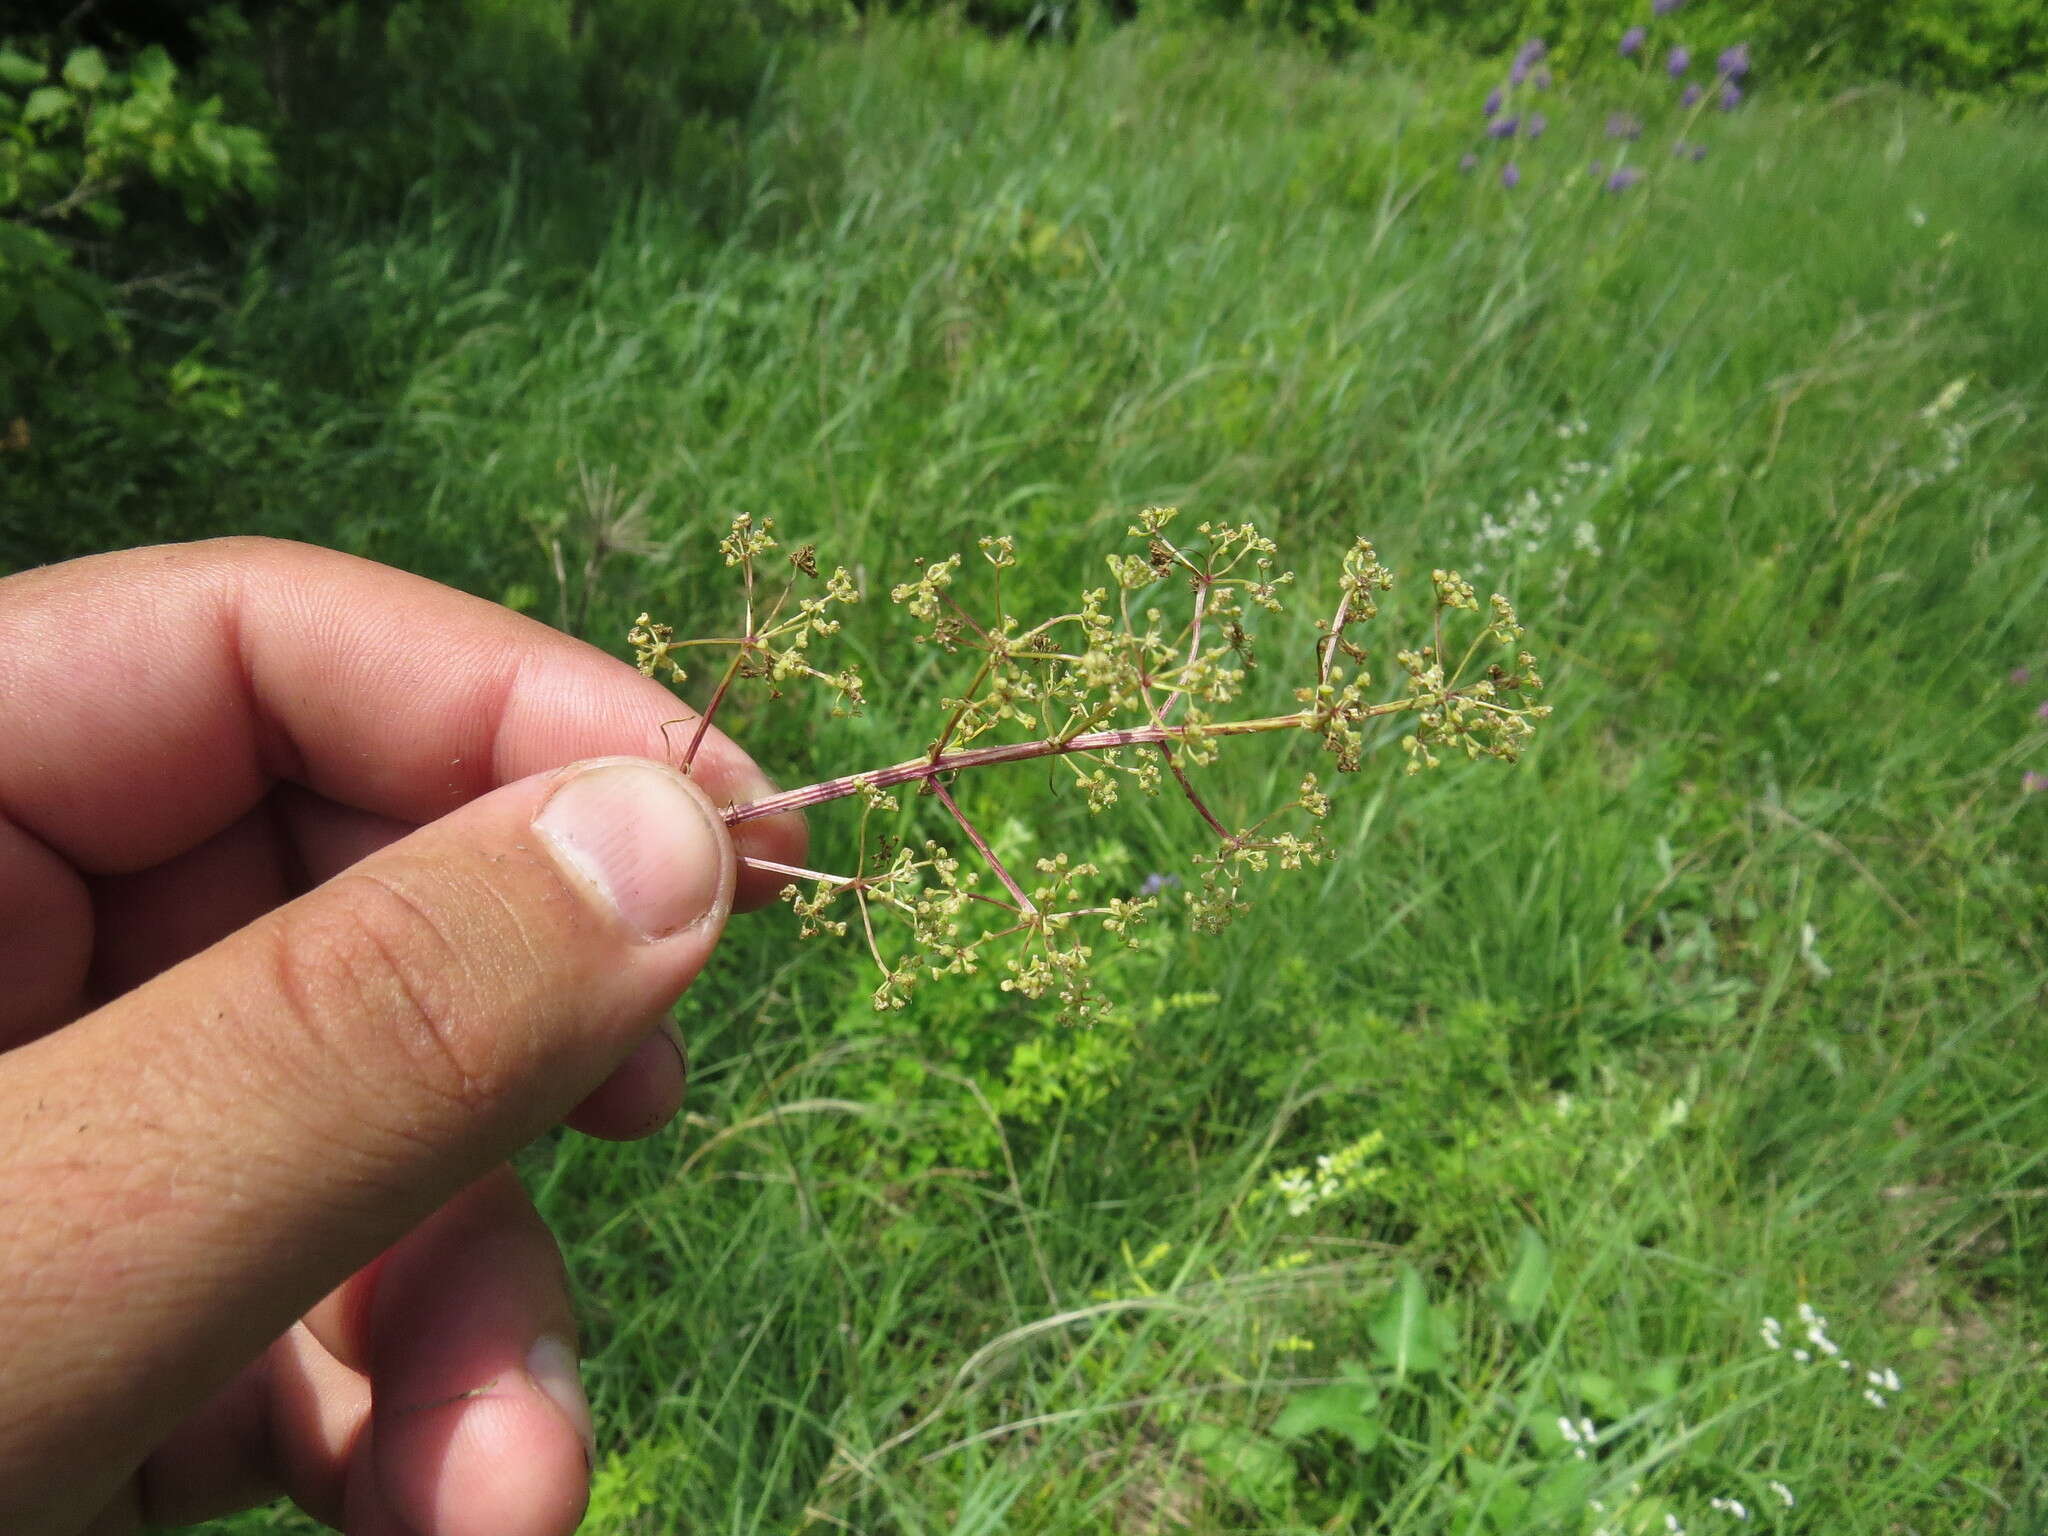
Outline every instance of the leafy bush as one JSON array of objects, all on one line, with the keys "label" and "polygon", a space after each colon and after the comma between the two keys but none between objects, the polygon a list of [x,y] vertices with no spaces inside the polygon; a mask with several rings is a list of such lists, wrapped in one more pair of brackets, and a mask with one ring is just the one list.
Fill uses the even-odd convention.
[{"label": "leafy bush", "polygon": [[[1694,0],[1686,14],[1700,32],[1748,39],[1771,66],[1828,88],[1881,79],[1937,90],[2009,93],[2033,98],[2048,94],[2048,0],[1904,0],[1881,6],[1859,0]],[[1545,36],[1566,62],[1606,55],[1627,27],[1650,19],[1650,4],[1615,5],[1612,0],[1392,0],[1143,0],[1142,12],[1167,19],[1214,19],[1263,25],[1303,35],[1335,50],[1398,44],[1401,34],[1423,33],[1481,53],[1501,52],[1530,36]]]},{"label": "leafy bush", "polygon": [[73,49],[58,63],[29,48],[0,45],[0,411],[19,419],[33,390],[77,356],[118,352],[128,339],[120,310],[124,285],[150,282],[143,254],[157,243],[149,236],[123,240],[137,206],[168,193],[188,221],[196,224],[239,195],[267,193],[275,183],[273,157],[262,133],[227,121],[220,98],[195,95],[161,48],[146,49],[126,69],[117,69],[94,47]]},{"label": "leafy bush", "polygon": [[462,197],[512,178],[561,190],[588,183],[595,167],[636,176],[701,177],[721,142],[719,127],[751,109],[785,40],[833,9],[822,0],[783,0],[737,8],[702,0],[523,0],[516,4],[395,2],[287,6],[246,18],[240,12],[217,11],[205,27],[209,67],[236,99],[267,115],[297,190],[326,212],[336,186],[349,188],[349,211],[387,218],[413,197]]}]

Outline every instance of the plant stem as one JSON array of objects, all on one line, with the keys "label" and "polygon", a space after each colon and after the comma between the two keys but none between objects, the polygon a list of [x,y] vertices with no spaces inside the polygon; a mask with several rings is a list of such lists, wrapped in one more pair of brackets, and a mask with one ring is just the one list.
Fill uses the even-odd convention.
[{"label": "plant stem", "polygon": [[[1182,741],[1195,732],[1186,726],[1152,725],[960,750],[935,756],[927,754],[867,773],[847,775],[789,790],[726,809],[723,817],[728,826],[811,807],[854,795],[866,787],[882,789],[958,771],[1076,753]],[[1199,734],[1210,737],[1251,735],[1287,729],[1312,729],[1318,723],[1314,711],[1305,710],[1283,715],[1214,723],[1201,727]],[[1415,709],[1417,699],[1404,699],[1367,707],[1358,713],[1361,721]]]},{"label": "plant stem", "polygon": [[928,781],[929,788],[954,818],[991,871],[1016,900],[1019,910],[1028,917],[1036,917],[1039,910],[979,831],[960,809],[942,779],[934,777]]}]

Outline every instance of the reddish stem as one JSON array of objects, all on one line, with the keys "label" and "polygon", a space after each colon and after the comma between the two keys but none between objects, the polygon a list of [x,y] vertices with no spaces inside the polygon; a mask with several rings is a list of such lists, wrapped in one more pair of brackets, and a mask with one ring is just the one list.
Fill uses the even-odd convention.
[{"label": "reddish stem", "polygon": [[997,878],[1016,900],[1021,911],[1028,916],[1036,916],[1038,909],[978,830],[960,809],[941,779],[934,778],[929,781],[929,788],[958,823],[974,848]]},{"label": "reddish stem", "polygon": [[[1085,733],[1065,738],[1032,740],[962,750],[937,756],[923,755],[872,772],[847,775],[782,792],[726,809],[723,820],[730,826],[808,808],[859,793],[864,787],[883,789],[959,771],[1075,753],[1180,741],[1191,733],[1186,726],[1141,726]],[[1313,728],[1317,719],[1312,711],[1208,724],[1200,732],[1211,737],[1251,735],[1279,730]],[[1406,698],[1361,709],[1360,720],[1413,710],[1416,701]]]},{"label": "reddish stem", "polygon": [[1318,681],[1319,686],[1328,683],[1336,651],[1341,641],[1341,633],[1349,618],[1349,598],[1348,593],[1340,602],[1330,624],[1327,638],[1321,647]]},{"label": "reddish stem", "polygon": [[756,641],[750,632],[740,645],[697,721],[697,728],[690,741],[680,765],[685,772],[690,769],[718,710],[743,665],[748,650]]}]

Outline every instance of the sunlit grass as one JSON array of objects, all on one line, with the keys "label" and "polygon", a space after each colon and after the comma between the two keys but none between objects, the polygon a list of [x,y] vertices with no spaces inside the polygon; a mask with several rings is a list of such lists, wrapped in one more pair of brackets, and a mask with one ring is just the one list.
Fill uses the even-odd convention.
[{"label": "sunlit grass", "polygon": [[[1338,805],[1339,863],[1293,879],[1221,940],[1191,941],[1174,921],[1111,975],[1125,1016],[1088,1048],[994,991],[963,984],[879,1022],[849,954],[793,947],[785,913],[750,919],[683,1013],[698,1072],[689,1123],[642,1149],[554,1142],[528,1164],[579,1277],[605,1464],[597,1532],[1298,1530],[1737,1529],[1727,1497],[1779,1530],[2023,1531],[2038,1523],[2048,1090],[2037,1042],[2048,931],[2048,796],[2021,793],[2022,771],[2048,766],[2042,391],[2048,332],[2027,253],[2048,247],[2038,123],[1943,119],[1909,98],[1756,107],[1716,123],[1713,155],[1613,198],[1582,172],[1598,87],[1563,108],[1515,195],[1454,168],[1472,133],[1471,71],[1344,70],[1240,40],[1127,32],[1069,50],[877,25],[796,65],[719,176],[554,206],[524,181],[437,190],[397,227],[319,223],[268,246],[213,355],[250,379],[251,410],[214,428],[217,470],[163,490],[175,527],[262,529],[350,547],[555,617],[549,539],[580,556],[579,476],[614,472],[667,555],[614,557],[588,598],[592,638],[613,646],[642,607],[688,621],[725,599],[709,548],[732,512],[764,514],[879,585],[986,532],[1014,532],[1048,589],[1099,581],[1100,553],[1143,503],[1262,513],[1299,549],[1364,532],[1399,566],[1472,565],[1517,599],[1547,661],[1558,716],[1529,762],[1404,782],[1383,752]],[[926,738],[926,684],[875,625],[849,625],[875,704],[845,727],[800,704],[740,713],[733,727],[787,781],[890,761]],[[1455,1339],[1435,1368],[1385,1385],[1378,1443],[1270,1433],[1283,1410],[1355,1359],[1385,1377],[1384,1307],[1402,1263],[1421,1272]],[[959,787],[981,816],[1119,859],[1130,880],[1182,867],[1200,829],[1166,802],[1098,822],[1028,772]],[[1272,1174],[1380,1130],[1385,1177],[1297,1218],[1268,1193]],[[1903,1378],[1884,1406],[1759,1339],[1807,1299],[1853,1358]],[[1525,1311],[1506,1299],[1528,1228],[1541,1235],[1548,1284]],[[1254,746],[1229,771],[1253,799],[1291,771]],[[1556,1417],[1597,1425],[1583,1462]]]}]

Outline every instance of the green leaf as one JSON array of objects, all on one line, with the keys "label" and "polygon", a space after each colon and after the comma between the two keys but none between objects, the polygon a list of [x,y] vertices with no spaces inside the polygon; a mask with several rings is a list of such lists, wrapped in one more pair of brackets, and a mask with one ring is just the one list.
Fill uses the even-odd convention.
[{"label": "green leaf", "polygon": [[1563,1521],[1585,1509],[1592,1485],[1595,1469],[1592,1463],[1573,1460],[1558,1466],[1548,1473],[1533,1491],[1526,1513],[1531,1524]]},{"label": "green leaf", "polygon": [[175,81],[177,74],[176,66],[164,49],[153,44],[135,57],[129,68],[131,80],[137,88],[147,88],[158,91],[168,91]]},{"label": "green leaf", "polygon": [[1376,1414],[1381,1400],[1378,1386],[1357,1362],[1347,1362],[1339,1381],[1297,1393],[1274,1422],[1273,1433],[1282,1440],[1301,1439],[1325,1430],[1348,1439],[1361,1453],[1370,1452],[1383,1438],[1383,1427]]},{"label": "green leaf", "polygon": [[28,309],[53,350],[60,353],[110,335],[114,329],[114,323],[106,311],[92,300],[90,287],[75,274],[62,274],[73,281],[49,281],[31,288],[28,297]]},{"label": "green leaf", "polygon": [[1665,1401],[1677,1396],[1680,1389],[1679,1363],[1674,1359],[1665,1358],[1652,1363],[1636,1372],[1635,1383],[1645,1405]]},{"label": "green leaf", "polygon": [[1431,1305],[1420,1273],[1411,1265],[1403,1265],[1394,1289],[1368,1327],[1382,1360],[1400,1376],[1436,1373],[1455,1342],[1455,1333],[1448,1319]]},{"label": "green leaf", "polygon": [[105,58],[97,48],[85,47],[71,52],[63,67],[63,78],[70,85],[79,91],[95,91],[105,84],[109,74]]},{"label": "green leaf", "polygon": [[1634,1407],[1628,1396],[1614,1379],[1599,1372],[1581,1371],[1571,1378],[1573,1387],[1581,1398],[1600,1418],[1614,1420],[1626,1418]]},{"label": "green leaf", "polygon": [[1270,1438],[1233,1427],[1205,1423],[1192,1426],[1184,1439],[1188,1450],[1202,1461],[1205,1467],[1237,1500],[1269,1511],[1284,1506],[1294,1480],[1294,1463],[1283,1447]]},{"label": "green leaf", "polygon": [[1533,1529],[1526,1519],[1532,1497],[1527,1484],[1539,1467],[1526,1461],[1499,1463],[1468,1449],[1460,1458],[1465,1486],[1456,1506],[1460,1515],[1471,1523],[1471,1528],[1508,1536],[1524,1536]]},{"label": "green leaf", "polygon": [[58,115],[68,109],[74,99],[70,91],[58,86],[42,86],[30,93],[22,110],[22,120],[30,124]]},{"label": "green leaf", "polygon": [[1553,1261],[1546,1243],[1535,1229],[1525,1226],[1521,1230],[1517,1259],[1504,1291],[1503,1308],[1510,1321],[1519,1326],[1526,1326],[1534,1321],[1546,1300],[1552,1279]]},{"label": "green leaf", "polygon": [[0,48],[0,82],[10,86],[31,86],[39,83],[45,78],[47,71],[44,65],[30,57],[12,49]]}]

